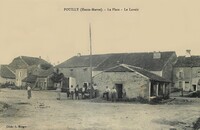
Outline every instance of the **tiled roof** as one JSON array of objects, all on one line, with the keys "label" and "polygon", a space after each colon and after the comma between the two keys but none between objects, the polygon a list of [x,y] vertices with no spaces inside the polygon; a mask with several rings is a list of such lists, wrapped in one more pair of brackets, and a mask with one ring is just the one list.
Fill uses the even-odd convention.
[{"label": "tiled roof", "polygon": [[[111,54],[93,55],[92,57],[92,61],[93,67],[97,67],[96,68],[95,70],[102,71],[107,69],[118,65],[119,64],[126,64],[139,67],[152,71],[158,71],[162,70],[164,66],[168,61],[171,56],[175,54],[175,52],[174,51],[171,51],[167,52],[158,52],[162,55],[160,56],[162,57],[155,59],[153,57],[154,52],[149,52],[151,53],[146,52],[142,53],[119,53]],[[88,55],[84,55],[86,56],[75,56],[55,67],[61,68],[78,67],[89,67],[90,60],[89,59],[90,56]]]},{"label": "tiled roof", "polygon": [[116,54],[111,56],[104,62],[98,66],[95,70],[99,70],[100,71],[104,70],[108,68],[110,68],[119,64],[126,64],[139,67],[151,71],[161,71],[165,65],[169,60],[174,53],[175,55],[175,52],[160,52],[161,56],[160,58],[154,59],[153,56],[154,53],[152,52],[148,53],[132,53]]},{"label": "tiled roof", "polygon": [[174,66],[177,67],[200,67],[200,56],[190,56],[192,57],[179,56],[177,61]]},{"label": "tiled roof", "polygon": [[22,58],[29,66],[43,64],[50,64],[48,62],[40,58],[35,57],[21,56]]},{"label": "tiled roof", "polygon": [[6,78],[15,79],[15,75],[11,70],[8,65],[0,65],[0,73],[1,77]]},{"label": "tiled roof", "polygon": [[[60,68],[64,68],[77,67],[89,67],[90,65],[90,56],[88,55],[85,55],[81,56],[75,56],[71,58],[56,66],[56,67]],[[110,57],[110,54],[104,54],[100,55],[92,55],[92,66],[95,67],[99,65],[99,64],[103,62],[108,58]]]},{"label": "tiled roof", "polygon": [[148,70],[143,69],[139,67],[132,66],[128,65],[122,64],[117,66],[104,71],[105,72],[133,72],[135,71],[143,75],[144,76],[148,77],[150,80],[157,81],[166,82],[170,82],[170,81],[164,78],[153,73],[148,71]]},{"label": "tiled roof", "polygon": [[29,66],[36,65],[36,66],[40,64],[49,64],[48,62],[40,58],[32,57],[24,56],[20,56],[15,58],[14,59],[9,65],[13,70],[24,68],[27,68]]}]

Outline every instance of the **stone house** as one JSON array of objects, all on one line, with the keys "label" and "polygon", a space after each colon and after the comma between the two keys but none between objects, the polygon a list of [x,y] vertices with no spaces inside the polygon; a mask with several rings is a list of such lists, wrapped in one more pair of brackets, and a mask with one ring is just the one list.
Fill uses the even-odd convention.
[{"label": "stone house", "polygon": [[[168,52],[153,52],[133,53],[120,53],[108,54],[92,55],[92,76],[94,76],[108,69],[118,65],[121,64],[125,64],[143,68],[149,71],[167,79],[171,81],[172,79],[172,75],[173,65],[175,62],[177,57],[175,52],[174,51],[170,51]],[[65,76],[66,77],[72,77],[76,79],[76,83],[80,85],[78,86],[83,86],[83,84],[87,84],[90,83],[90,56],[88,55],[82,55],[84,56],[78,55],[80,56],[75,56],[60,64],[56,66]]]},{"label": "stone house", "polygon": [[132,66],[123,64],[121,64],[101,72],[93,77],[93,81],[97,84],[100,95],[101,97],[103,92],[105,92],[105,89],[107,85],[111,90],[115,85],[117,92],[117,97],[118,99],[123,98],[123,91],[127,92],[126,93],[126,98],[135,98],[140,97],[150,101],[151,98],[158,97],[168,97],[170,92],[170,87],[169,85],[170,81],[166,79],[148,71],[139,67]]},{"label": "stone house", "polygon": [[200,90],[200,56],[179,56],[175,65],[174,64],[173,77],[173,81],[174,85],[173,86],[174,88],[183,89],[185,91],[195,91]]}]

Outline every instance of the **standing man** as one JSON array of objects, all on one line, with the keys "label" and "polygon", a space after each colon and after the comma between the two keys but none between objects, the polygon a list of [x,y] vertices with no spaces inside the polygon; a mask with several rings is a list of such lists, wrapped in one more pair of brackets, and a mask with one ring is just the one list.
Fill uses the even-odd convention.
[{"label": "standing man", "polygon": [[28,99],[32,98],[31,97],[31,88],[29,82],[27,88]]},{"label": "standing man", "polygon": [[93,87],[94,89],[94,97],[97,98],[98,88],[96,84],[95,83]]},{"label": "standing man", "polygon": [[111,91],[111,97],[112,103],[113,101],[116,102],[116,96],[117,92],[114,86]]},{"label": "standing man", "polygon": [[77,85],[75,89],[75,99],[79,99],[79,85]]},{"label": "standing man", "polygon": [[85,85],[83,85],[81,93],[82,93],[82,99],[86,98],[85,97],[86,88]]},{"label": "standing man", "polygon": [[72,100],[74,96],[74,89],[73,85],[71,85],[70,89],[70,93]]},{"label": "standing man", "polygon": [[66,95],[67,93],[67,98],[69,98],[70,93],[69,86],[67,86]]},{"label": "standing man", "polygon": [[105,94],[106,96],[107,102],[109,100],[109,96],[110,90],[108,86],[106,86]]},{"label": "standing man", "polygon": [[124,87],[122,91],[123,95],[124,100],[126,97],[126,91]]}]

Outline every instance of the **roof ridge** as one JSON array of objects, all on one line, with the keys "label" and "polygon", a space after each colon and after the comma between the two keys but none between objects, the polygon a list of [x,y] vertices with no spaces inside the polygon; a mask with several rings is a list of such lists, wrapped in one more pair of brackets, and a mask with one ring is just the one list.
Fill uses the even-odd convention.
[{"label": "roof ridge", "polygon": [[[163,77],[151,72],[150,71],[143,68],[130,65],[127,65],[127,66],[134,67],[138,69],[140,69],[148,72],[149,73],[150,73],[159,77],[163,78],[164,79]],[[126,64],[125,63],[125,65],[126,65]],[[130,69],[131,69],[132,68],[130,68]],[[136,70],[135,69],[135,71],[136,71]],[[142,75],[143,75],[143,74],[142,73]],[[129,67],[128,67],[128,68],[129,68]]]},{"label": "roof ridge", "polygon": [[21,57],[25,57],[24,56],[20,56],[20,58],[22,61],[23,62],[28,66],[29,66],[27,62],[25,62],[25,60]]},{"label": "roof ridge", "polygon": [[15,72],[13,70],[12,71],[8,65],[6,66],[9,71],[11,71],[15,76]]},{"label": "roof ridge", "polygon": [[[143,76],[144,77],[149,79],[149,77],[144,75],[145,74],[142,74],[136,70],[135,71],[134,69],[127,67],[132,65],[123,64],[120,65],[132,71],[137,73],[138,74]],[[141,69],[140,67],[131,66],[133,67]]]},{"label": "roof ridge", "polygon": [[[124,52],[114,53],[116,52],[112,53],[98,54],[93,54],[94,56],[99,55],[109,55],[122,54],[136,54],[147,53],[147,54],[156,52],[165,53],[173,53],[171,52],[175,53],[175,51],[151,51],[147,52]],[[80,55],[83,56],[91,56],[89,55]]]}]

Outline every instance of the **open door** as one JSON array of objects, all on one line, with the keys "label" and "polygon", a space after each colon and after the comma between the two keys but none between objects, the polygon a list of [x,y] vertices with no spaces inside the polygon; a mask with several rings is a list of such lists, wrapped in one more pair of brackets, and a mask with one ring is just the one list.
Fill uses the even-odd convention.
[{"label": "open door", "polygon": [[115,84],[117,92],[117,94],[118,98],[122,98],[123,94],[122,89],[123,91],[123,84]]}]

